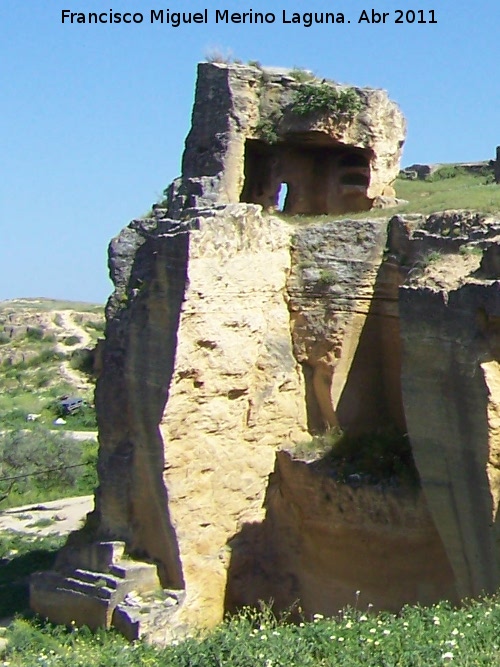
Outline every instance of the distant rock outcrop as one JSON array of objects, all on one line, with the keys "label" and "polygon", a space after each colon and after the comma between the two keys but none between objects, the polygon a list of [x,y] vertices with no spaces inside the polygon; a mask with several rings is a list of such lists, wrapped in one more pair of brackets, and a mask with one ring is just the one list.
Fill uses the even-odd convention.
[{"label": "distant rock outcrop", "polygon": [[[429,603],[494,590],[500,582],[496,526],[500,484],[498,453],[500,293],[496,273],[500,223],[471,212],[451,211],[430,216],[396,216],[391,220],[318,217],[303,225],[262,210],[275,204],[280,182],[290,185],[288,212],[330,213],[347,205],[340,164],[368,177],[352,201],[367,207],[396,174],[403,131],[402,115],[381,91],[357,91],[363,106],[337,126],[324,114],[296,118],[290,107],[300,86],[291,74],[241,66],[201,65],[192,129],[187,141],[182,178],[170,188],[169,198],[146,218],[134,221],[110,243],[110,270],[116,288],[107,305],[107,329],[96,396],[100,444],[97,502],[84,530],[73,535],[60,556],[58,572],[34,580],[31,592],[34,609],[58,620],[74,609],[71,582],[79,571],[92,569],[88,555],[120,541],[130,558],[156,564],[161,587],[170,592],[165,610],[168,626],[131,612],[124,595],[131,590],[118,581],[106,598],[103,626],[115,622],[128,637],[144,633],[160,642],[192,626],[210,626],[243,605],[272,600],[277,611],[298,604],[305,615],[336,613],[340,606],[355,602],[355,591],[376,608],[396,610],[406,603]],[[340,427],[346,435],[333,452],[325,451],[323,439]],[[46,593],[52,580],[66,597]],[[91,586],[78,586],[78,596],[95,594]],[[320,197],[309,180],[316,173]]]}]

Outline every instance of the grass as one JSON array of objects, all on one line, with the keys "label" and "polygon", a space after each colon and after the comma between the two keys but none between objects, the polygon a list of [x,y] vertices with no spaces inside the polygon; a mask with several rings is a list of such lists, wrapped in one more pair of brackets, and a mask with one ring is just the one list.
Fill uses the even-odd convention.
[{"label": "grass", "polygon": [[269,611],[244,610],[204,636],[192,637],[162,649],[139,642],[130,644],[114,633],[99,632],[93,635],[86,629],[66,629],[20,619],[13,622],[8,631],[9,644],[5,660],[12,667],[58,666],[63,667],[225,667],[433,667],[450,664],[460,667],[490,667],[499,663],[500,655],[498,632],[500,621],[500,602],[497,596],[467,603],[457,610],[445,602],[428,608],[406,607],[397,615],[387,613],[373,614],[370,610],[346,609],[333,619],[325,619],[318,613],[312,620],[293,624],[274,618]]},{"label": "grass", "polygon": [[[54,383],[54,370],[49,366],[43,365],[37,368],[33,367],[28,370],[10,369],[0,374],[0,416],[1,430],[10,429],[25,429],[32,430],[41,425],[51,429],[56,428],[53,424],[54,420],[59,416],[58,397],[66,395],[73,395],[75,390],[72,386],[65,382]],[[88,405],[73,414],[64,416],[66,424],[57,426],[58,430],[96,430],[95,412],[94,408]],[[90,403],[91,397],[89,392],[78,392],[77,394]],[[27,421],[27,414],[36,414],[40,416],[36,422]]]},{"label": "grass", "polygon": [[318,282],[321,285],[326,286],[330,286],[335,284],[338,280],[338,275],[334,270],[326,268],[322,268],[319,275]]},{"label": "grass", "polygon": [[[92,404],[92,386],[85,390],[75,388],[60,368],[62,364],[68,365],[73,369],[82,373],[88,382],[93,382],[93,355],[89,350],[73,347],[83,341],[79,336],[70,332],[62,338],[60,332],[50,327],[50,322],[55,328],[62,325],[61,317],[57,314],[51,319],[47,320],[45,328],[39,327],[31,327],[24,333],[18,333],[11,339],[4,342],[0,349],[0,421],[2,429],[33,428],[33,423],[26,420],[29,413],[40,415],[38,422],[50,427],[58,415],[56,401],[58,397],[65,395],[75,395],[84,399],[88,404]],[[92,407],[68,417],[62,430],[96,430],[95,414]],[[104,328],[104,319],[99,319],[92,309],[90,312],[74,313],[73,320],[91,335],[91,340],[95,341]],[[55,346],[57,339],[56,332],[64,346],[62,349]],[[17,322],[22,322],[22,313],[17,316]]]},{"label": "grass", "polygon": [[97,485],[96,465],[97,461],[97,441],[77,441],[67,436],[38,427],[35,431],[6,432],[0,435],[0,509],[78,495],[84,495],[92,493]]},{"label": "grass", "polygon": [[0,310],[27,310],[40,311],[63,310],[73,310],[92,313],[101,314],[103,310],[103,305],[86,302],[80,302],[60,300],[41,297],[33,298],[22,298],[0,301]]},{"label": "grass", "polygon": [[50,517],[43,517],[28,525],[29,528],[45,528],[54,525],[56,521],[54,518]]},{"label": "grass", "polygon": [[295,67],[289,72],[290,76],[294,78],[298,83],[303,83],[312,81],[316,79],[315,73],[303,68]]},{"label": "grass", "polygon": [[496,213],[500,211],[500,187],[493,183],[487,183],[484,176],[468,174],[461,174],[451,178],[447,178],[432,180],[419,180],[413,181],[397,179],[395,185],[396,192],[398,197],[409,201],[409,204],[397,208],[402,212],[429,214],[433,212],[449,209],[468,209],[480,211],[484,213]]},{"label": "grass", "polygon": [[438,250],[432,250],[420,256],[416,264],[416,268],[423,269],[431,265],[436,263],[442,259],[442,253]]},{"label": "grass", "polygon": [[298,225],[321,224],[335,220],[349,218],[355,219],[378,218],[387,218],[397,214],[408,214],[419,213],[425,215],[446,210],[459,209],[473,210],[489,215],[500,214],[500,186],[489,182],[485,176],[470,174],[460,174],[454,177],[431,180],[408,180],[400,178],[396,179],[394,185],[397,197],[409,202],[389,209],[375,209],[368,211],[338,215],[299,215],[291,216],[272,212],[287,221]]},{"label": "grass", "polygon": [[412,457],[411,448],[407,435],[389,430],[369,433],[353,436],[338,429],[333,429],[323,434],[315,436],[309,441],[295,445],[292,453],[295,457],[313,461],[319,461],[330,468],[338,482],[350,481],[353,476],[364,483],[373,484],[388,482],[394,484],[415,487],[419,485],[419,477]]},{"label": "grass", "polygon": [[65,538],[60,536],[38,537],[9,531],[0,534],[0,618],[8,617],[18,613],[27,612],[29,604],[28,578],[31,573],[41,570],[50,569],[54,562],[57,551],[64,543]]}]

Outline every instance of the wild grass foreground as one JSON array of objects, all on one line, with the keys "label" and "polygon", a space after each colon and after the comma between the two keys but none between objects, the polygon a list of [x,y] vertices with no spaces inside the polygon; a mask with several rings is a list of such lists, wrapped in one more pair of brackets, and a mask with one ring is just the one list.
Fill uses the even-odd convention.
[{"label": "wild grass foreground", "polygon": [[427,667],[451,664],[465,667],[498,665],[500,661],[500,598],[493,598],[469,603],[457,610],[444,603],[429,608],[405,607],[399,615],[377,614],[350,609],[341,613],[336,620],[315,616],[313,621],[295,625],[274,619],[269,612],[246,611],[224,623],[204,637],[191,638],[163,649],[137,642],[130,644],[115,634],[102,632],[93,635],[86,629],[65,629],[19,619],[13,622],[8,632],[9,646],[0,665],[31,667],[37,666],[98,667],[160,666],[165,667],[313,667]]}]

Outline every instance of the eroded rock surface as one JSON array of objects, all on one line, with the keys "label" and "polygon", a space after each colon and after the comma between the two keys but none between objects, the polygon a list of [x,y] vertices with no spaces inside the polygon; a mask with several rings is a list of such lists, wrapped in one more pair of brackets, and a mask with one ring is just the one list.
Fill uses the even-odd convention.
[{"label": "eroded rock surface", "polygon": [[[60,571],[33,579],[33,600],[85,564],[85,554],[102,544],[120,540],[139,572],[154,562],[165,597],[165,618],[155,604],[148,627],[140,628],[140,596],[111,593],[118,624],[128,636],[163,641],[194,626],[211,626],[242,605],[272,600],[277,611],[298,604],[305,614],[335,614],[342,605],[355,602],[355,591],[376,608],[396,610],[406,603],[426,603],[492,591],[499,585],[497,523],[500,494],[500,292],[497,274],[500,222],[473,212],[451,211],[429,216],[395,216],[392,220],[313,218],[288,221],[271,213],[280,183],[290,184],[289,212],[326,213],[346,203],[336,185],[356,187],[354,200],[367,206],[388,184],[397,165],[404,124],[398,110],[380,91],[356,91],[365,110],[339,126],[317,113],[297,119],[291,107],[299,83],[288,73],[251,67],[202,64],[191,132],[187,140],[182,178],[170,188],[168,199],[144,219],[134,221],[110,243],[110,272],[116,288],[107,306],[107,329],[96,396],[100,445],[96,507],[83,531],[73,535],[58,559]],[[298,455],[341,427],[347,437],[331,451],[319,449],[303,460]],[[330,176],[314,190],[310,170],[317,159]],[[65,597],[49,596],[60,620],[64,615]],[[346,173],[357,174],[358,183],[340,182]],[[103,612],[104,624],[111,623],[109,604]],[[94,569],[86,578],[98,580],[99,562]]]},{"label": "eroded rock surface", "polygon": [[[406,133],[405,120],[400,110],[383,90],[345,86],[314,78],[297,71],[218,63],[201,63],[198,69],[198,78],[191,130],[187,138],[183,161],[182,178],[173,183],[169,193],[169,215],[179,217],[186,208],[212,206],[217,203],[254,202],[266,207],[277,207],[281,185],[287,184],[287,193],[284,209],[289,214],[327,214],[370,209],[375,198],[395,193],[390,186],[398,174],[400,156]],[[316,100],[346,95],[346,90],[351,97],[345,105],[325,102],[322,107]],[[298,112],[297,97],[302,90],[311,112]]]},{"label": "eroded rock surface", "polygon": [[[498,466],[498,386],[500,351],[497,341],[500,301],[499,282],[492,278],[491,261],[485,262],[500,239],[498,222],[469,212],[450,212],[441,216],[432,216],[417,230],[410,231],[412,220],[406,223],[406,244],[396,243],[399,250],[404,246],[403,266],[413,257],[414,266],[400,292],[401,331],[403,342],[402,382],[405,411],[414,457],[435,523],[440,533],[455,574],[457,589],[461,597],[495,591],[499,584],[497,534],[497,515],[500,490],[500,476]],[[404,228],[404,220],[394,219],[393,230]]]},{"label": "eroded rock surface", "polygon": [[365,610],[370,603],[376,610],[382,609],[398,611],[404,603],[428,604],[440,599],[457,600],[453,573],[421,491],[409,488],[372,485],[339,484],[324,466],[295,460],[285,451],[277,454],[275,471],[271,477],[266,498],[266,518],[262,525],[248,524],[232,543],[232,557],[226,604],[231,611],[246,605],[257,605],[259,600],[273,600],[277,609],[301,610],[308,618],[316,614],[333,615],[346,605],[358,605]]}]

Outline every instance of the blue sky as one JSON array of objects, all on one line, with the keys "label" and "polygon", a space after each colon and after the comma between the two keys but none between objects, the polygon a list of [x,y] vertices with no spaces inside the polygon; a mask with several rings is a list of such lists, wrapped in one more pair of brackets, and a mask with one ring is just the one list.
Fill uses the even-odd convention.
[{"label": "blue sky", "polygon": [[[500,69],[499,46],[500,4],[498,0],[464,3],[442,0],[301,0],[219,0],[170,0],[0,0],[0,82],[2,114],[0,145],[4,167],[0,185],[0,300],[27,295],[104,302],[112,289],[107,275],[106,254],[108,240],[133,218],[143,214],[179,172],[184,140],[189,127],[197,64],[213,48],[229,51],[242,61],[257,60],[266,65],[301,66],[338,81],[384,88],[399,103],[408,120],[408,136],[402,163],[470,161],[492,158],[500,138]],[[149,23],[149,10],[199,11],[207,7],[211,18],[216,8],[239,12],[251,10],[276,13],[277,19],[273,25],[189,25],[177,28]],[[61,25],[61,9],[76,11],[142,12],[146,18],[142,25]],[[350,24],[305,27],[281,24],[282,12],[328,11],[343,12]],[[438,24],[394,24],[395,9],[434,11]],[[386,25],[357,24],[362,9],[391,12]]]}]

